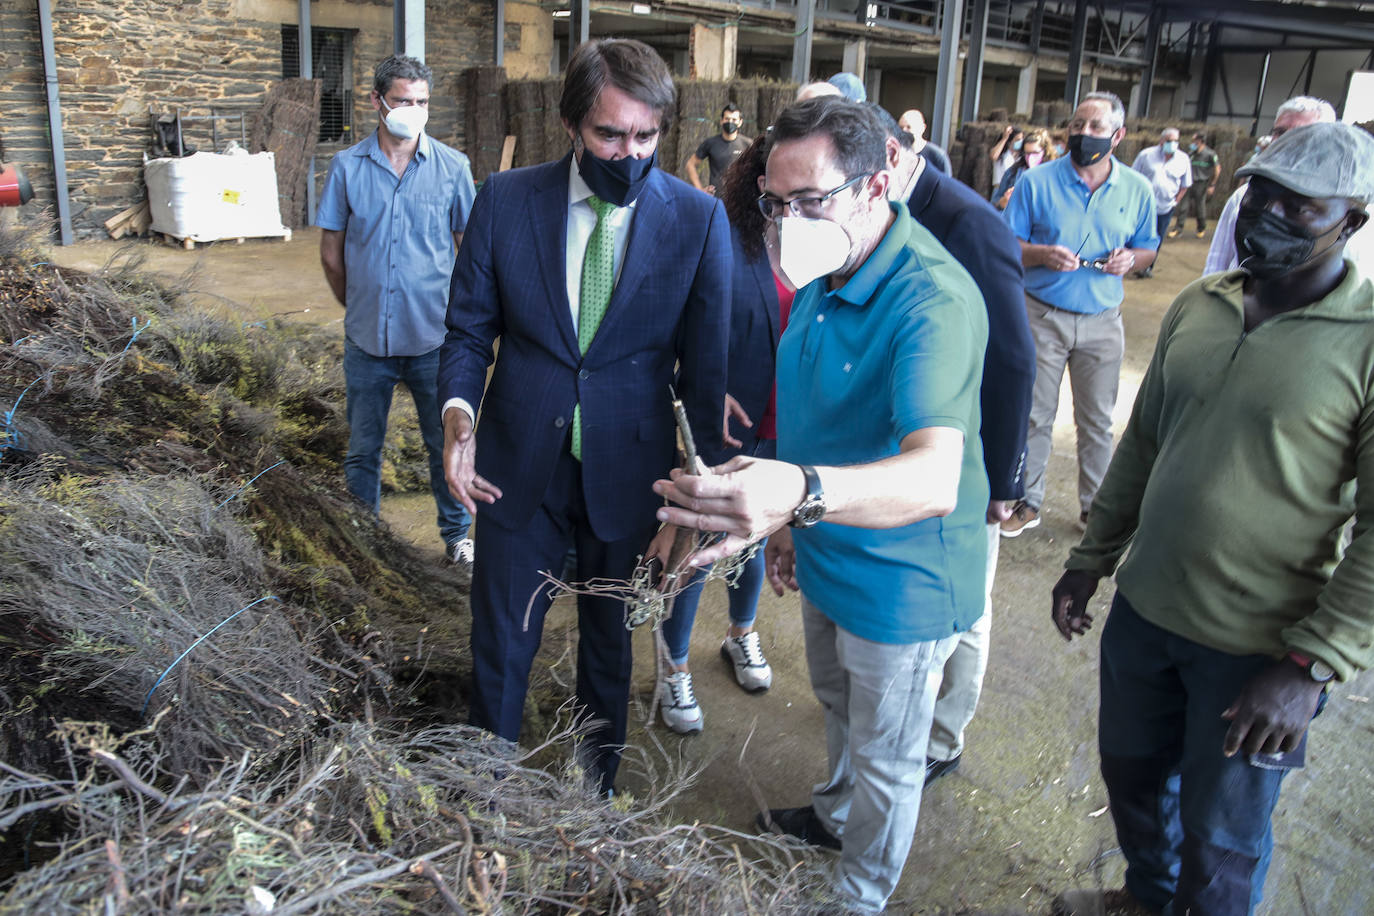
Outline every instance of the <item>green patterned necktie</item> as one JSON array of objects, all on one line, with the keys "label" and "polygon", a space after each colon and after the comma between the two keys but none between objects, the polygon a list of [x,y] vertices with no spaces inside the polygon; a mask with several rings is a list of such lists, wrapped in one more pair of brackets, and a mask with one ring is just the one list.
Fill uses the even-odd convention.
[{"label": "green patterned necktie", "polygon": [[[615,206],[592,195],[587,200],[597,215],[596,225],[588,241],[582,265],[578,328],[578,342],[580,353],[585,354],[599,327],[611,298],[614,282],[614,254],[615,232],[608,219]],[[580,403],[575,408],[573,421],[571,449],[573,456],[580,461],[582,457],[582,433]]]}]

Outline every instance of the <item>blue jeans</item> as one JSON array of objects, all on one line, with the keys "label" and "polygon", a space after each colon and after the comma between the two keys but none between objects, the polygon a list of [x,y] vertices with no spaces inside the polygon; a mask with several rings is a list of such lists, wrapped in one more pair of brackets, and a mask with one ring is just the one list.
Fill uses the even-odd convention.
[{"label": "blue jeans", "polygon": [[1118,591],[1102,635],[1099,749],[1119,844],[1127,862],[1126,886],[1140,901],[1169,915],[1228,916],[1251,913],[1260,900],[1272,849],[1271,815],[1287,770],[1304,765],[1306,735],[1294,751],[1280,755],[1222,756],[1223,739],[1230,723],[1220,717],[1252,677],[1275,663],[1266,655],[1233,655],[1209,648],[1156,626],[1141,617]]},{"label": "blue jeans", "polygon": [[[663,622],[661,629],[671,662],[676,665],[686,664],[689,656],[690,638],[703,586],[710,567],[704,567],[697,570],[686,589],[677,596],[671,617]],[[751,626],[756,617],[758,599],[765,575],[764,551],[766,538],[744,566],[734,586],[728,589],[729,617],[732,624],[739,627]]]},{"label": "blue jeans", "polygon": [[411,393],[417,411],[421,433],[429,458],[430,482],[437,508],[437,523],[444,542],[449,546],[466,537],[471,523],[470,514],[448,491],[443,472],[443,431],[437,392],[439,349],[414,357],[374,357],[346,338],[344,366],[350,439],[344,464],[347,486],[351,493],[377,514],[380,507],[382,453],[394,388],[399,383],[404,383]]},{"label": "blue jeans", "polygon": [[1166,212],[1156,214],[1156,224],[1157,234],[1160,240],[1161,246],[1175,213],[1172,209]]}]

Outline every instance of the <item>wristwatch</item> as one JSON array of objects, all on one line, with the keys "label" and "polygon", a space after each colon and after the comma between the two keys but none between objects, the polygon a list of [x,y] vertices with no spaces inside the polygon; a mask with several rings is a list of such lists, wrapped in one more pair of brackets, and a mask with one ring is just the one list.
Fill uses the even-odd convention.
[{"label": "wristwatch", "polygon": [[1332,667],[1318,659],[1314,659],[1295,651],[1289,651],[1286,657],[1305,670],[1313,681],[1319,683],[1326,683],[1334,679],[1336,673]]},{"label": "wristwatch", "polygon": [[800,503],[793,511],[789,526],[796,528],[809,528],[821,521],[827,510],[819,477],[814,467],[809,465],[799,465],[804,475],[806,486],[806,495]]}]

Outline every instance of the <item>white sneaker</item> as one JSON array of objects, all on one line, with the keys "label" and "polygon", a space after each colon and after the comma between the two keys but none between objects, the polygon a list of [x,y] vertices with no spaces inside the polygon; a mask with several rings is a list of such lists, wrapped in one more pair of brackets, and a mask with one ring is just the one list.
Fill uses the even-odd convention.
[{"label": "white sneaker", "polygon": [[771,667],[762,653],[758,631],[751,631],[742,636],[726,638],[722,644],[721,655],[732,665],[737,682],[746,692],[758,692],[766,690],[771,686],[772,672]]},{"label": "white sneaker", "polygon": [[447,553],[447,558],[450,563],[470,573],[472,570],[474,558],[474,541],[470,538],[464,538],[449,546]]},{"label": "white sneaker", "polygon": [[695,696],[692,678],[690,672],[673,672],[666,676],[662,684],[662,695],[660,701],[661,711],[665,724],[672,730],[681,734],[688,734],[702,731],[704,722],[703,714]]}]

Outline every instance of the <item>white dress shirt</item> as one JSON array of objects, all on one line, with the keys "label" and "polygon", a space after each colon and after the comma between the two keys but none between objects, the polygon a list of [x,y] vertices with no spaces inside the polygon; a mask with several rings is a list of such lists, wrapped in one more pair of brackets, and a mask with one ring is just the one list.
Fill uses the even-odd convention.
[{"label": "white dress shirt", "polygon": [[[594,193],[582,178],[575,155],[570,162],[569,195],[566,229],[565,264],[565,281],[573,328],[577,329],[579,319],[581,274],[587,246],[597,222],[596,212],[587,200]],[[607,218],[615,231],[613,261],[616,282],[620,276],[635,207],[635,200],[622,207],[615,207]],[[463,410],[471,420],[475,418],[472,405],[463,398],[451,398],[444,403],[440,416],[453,406]]]}]

